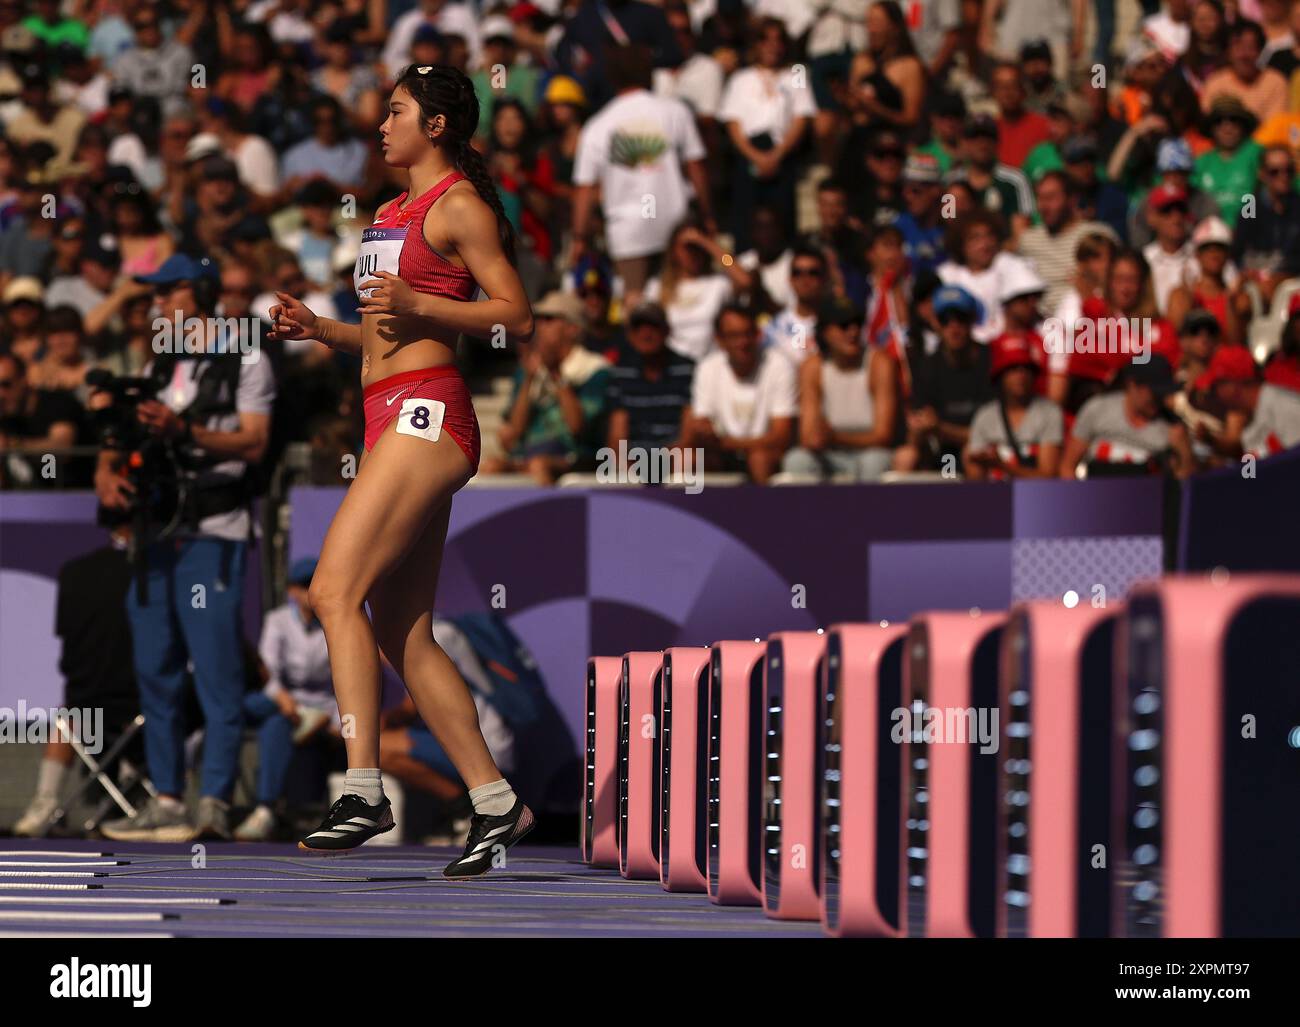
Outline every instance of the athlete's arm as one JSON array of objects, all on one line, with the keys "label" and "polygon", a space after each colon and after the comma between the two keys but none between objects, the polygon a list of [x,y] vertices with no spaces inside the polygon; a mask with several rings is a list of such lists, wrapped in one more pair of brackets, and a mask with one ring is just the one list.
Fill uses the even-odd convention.
[{"label": "athlete's arm", "polygon": [[362,348],[362,329],[360,324],[349,324],[329,317],[317,317],[316,338],[334,350],[359,356]]},{"label": "athlete's arm", "polygon": [[525,341],[533,335],[533,318],[530,305],[516,269],[511,265],[501,247],[495,212],[476,195],[452,190],[442,198],[449,237],[456,251],[488,298],[482,302],[463,301],[422,293],[416,293],[413,313],[474,337],[496,339],[503,329],[508,341]]}]

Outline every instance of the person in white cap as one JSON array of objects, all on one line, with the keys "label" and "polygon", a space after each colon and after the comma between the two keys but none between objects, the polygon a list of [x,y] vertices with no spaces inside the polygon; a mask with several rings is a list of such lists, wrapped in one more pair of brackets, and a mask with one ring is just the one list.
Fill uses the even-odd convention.
[{"label": "person in white cap", "polygon": [[1232,231],[1220,217],[1212,216],[1200,222],[1191,236],[1195,255],[1195,270],[1189,274],[1189,278],[1170,293],[1167,310],[1169,321],[1180,325],[1191,308],[1203,308],[1211,312],[1220,323],[1225,343],[1242,342],[1242,321],[1249,315],[1250,301],[1240,286],[1240,278],[1230,264],[1229,254],[1233,239]]},{"label": "person in white cap", "polygon": [[[1003,281],[1000,297],[1006,330],[993,342],[1004,340],[1021,340],[1034,355],[1040,372],[1046,370],[1046,350],[1042,336],[1037,330],[1042,318],[1041,309],[1048,286],[1032,265],[1021,265],[1011,268]],[[1038,395],[1046,391],[1046,374],[1040,373],[1036,379]]]}]

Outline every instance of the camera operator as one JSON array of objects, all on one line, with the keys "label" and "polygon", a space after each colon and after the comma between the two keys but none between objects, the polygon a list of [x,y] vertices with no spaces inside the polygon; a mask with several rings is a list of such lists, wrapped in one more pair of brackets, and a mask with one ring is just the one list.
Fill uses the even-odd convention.
[{"label": "camera operator", "polygon": [[[260,351],[245,358],[209,342],[205,352],[191,352],[188,329],[178,339],[171,326],[198,317],[211,341],[219,282],[212,262],[177,253],[156,272],[135,279],[153,287],[159,313],[151,361],[142,369],[150,387],[136,399],[135,420],[144,430],[131,440],[130,422],[108,434],[96,474],[96,492],[104,506],[134,519],[137,578],[127,598],[142,709],[148,772],[159,794],[135,817],[105,823],[102,833],[118,840],[186,841],[202,837],[230,838],[228,802],[235,781],[243,722],[244,665],[240,619],[247,548],[252,539],[250,469],[264,458],[276,385],[269,360]],[[197,814],[192,822],[184,805],[183,688],[187,657],[193,666],[195,687],[206,725]],[[120,406],[127,391],[109,386]]]}]

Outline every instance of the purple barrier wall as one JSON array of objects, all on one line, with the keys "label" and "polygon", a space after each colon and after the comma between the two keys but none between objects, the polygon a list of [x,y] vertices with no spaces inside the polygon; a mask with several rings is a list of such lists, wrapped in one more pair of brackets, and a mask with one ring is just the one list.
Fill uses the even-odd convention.
[{"label": "purple barrier wall", "polygon": [[[439,611],[445,614],[490,609],[493,594],[503,597],[500,611],[534,654],[575,740],[581,738],[584,666],[586,657],[759,636],[778,630],[813,629],[840,621],[899,619],[925,608],[1002,608],[1022,598],[1062,595],[1073,588],[1086,603],[1099,585],[1110,599],[1122,598],[1133,582],[1161,573],[1161,498],[1159,481],[1111,480],[1088,483],[1059,482],[707,489],[693,496],[678,490],[468,490],[455,497],[439,587]],[[300,488],[292,491],[291,557],[316,554],[344,491],[338,488]]]}]

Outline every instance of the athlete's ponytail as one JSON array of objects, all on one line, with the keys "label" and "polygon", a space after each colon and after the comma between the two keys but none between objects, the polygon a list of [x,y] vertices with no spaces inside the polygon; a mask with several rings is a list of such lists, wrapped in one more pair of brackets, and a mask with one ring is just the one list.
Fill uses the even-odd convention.
[{"label": "athlete's ponytail", "polygon": [[453,67],[444,65],[420,66],[410,65],[398,79],[396,85],[405,88],[416,102],[426,123],[441,114],[446,120],[446,129],[442,137],[449,156],[496,215],[501,246],[511,264],[516,262],[514,230],[505,212],[503,203],[483,158],[470,143],[479,122],[480,106],[471,81],[464,73]]}]

